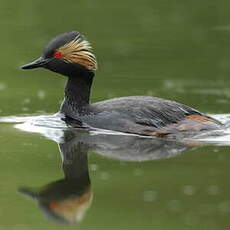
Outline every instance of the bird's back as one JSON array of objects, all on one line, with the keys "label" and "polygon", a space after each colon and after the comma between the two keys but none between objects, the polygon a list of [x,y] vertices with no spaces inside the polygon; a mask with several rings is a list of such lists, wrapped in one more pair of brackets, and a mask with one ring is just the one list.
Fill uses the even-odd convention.
[{"label": "bird's back", "polygon": [[[193,129],[194,125],[196,130],[198,129],[212,129],[219,126],[219,122],[200,112],[194,109],[179,103],[155,97],[143,96],[132,96],[126,97],[116,98],[95,103],[90,105],[89,110],[90,112],[86,115],[81,116],[82,121],[93,127],[105,129],[109,129],[117,131],[150,135],[158,132],[168,133],[170,129],[176,130],[183,129]],[[176,126],[180,124],[180,127]]]}]

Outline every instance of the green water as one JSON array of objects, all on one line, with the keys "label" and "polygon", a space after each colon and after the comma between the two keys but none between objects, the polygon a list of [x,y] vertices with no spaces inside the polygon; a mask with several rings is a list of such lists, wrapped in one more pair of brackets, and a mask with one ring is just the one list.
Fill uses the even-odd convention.
[{"label": "green water", "polygon": [[[208,113],[229,113],[230,83],[230,21],[229,12],[230,4],[227,0],[219,1],[173,1],[169,0],[153,1],[147,0],[107,1],[103,0],[59,1],[10,1],[2,0],[0,10],[1,35],[0,39],[1,61],[0,94],[0,116],[32,114],[51,114],[57,111],[62,98],[65,78],[45,70],[24,71],[19,70],[19,66],[35,59],[40,55],[44,45],[55,35],[69,30],[78,30],[87,36],[94,48],[99,64],[92,92],[92,102],[118,96],[137,95],[151,95],[175,100]],[[229,229],[230,202],[229,169],[230,158],[229,147],[216,147],[208,146],[187,151],[173,158],[138,162],[130,162],[107,158],[94,152],[88,152],[89,172],[93,197],[92,203],[82,221],[76,225],[70,226],[60,225],[46,218],[36,202],[28,199],[17,191],[20,186],[40,187],[63,178],[60,155],[56,143],[38,134],[33,134],[15,129],[12,124],[0,124],[1,157],[0,166],[0,230],[55,229],[80,229],[84,230],[143,229],[173,230],[171,229],[222,230]]]}]

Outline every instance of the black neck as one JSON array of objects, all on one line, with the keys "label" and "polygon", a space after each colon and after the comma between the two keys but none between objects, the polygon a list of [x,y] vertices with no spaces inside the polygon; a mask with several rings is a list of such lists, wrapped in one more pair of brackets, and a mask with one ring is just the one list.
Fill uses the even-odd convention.
[{"label": "black neck", "polygon": [[83,75],[79,76],[69,76],[68,79],[65,89],[65,98],[61,108],[61,111],[70,116],[72,118],[71,113],[84,113],[85,109],[89,104],[90,100],[90,92],[94,74],[93,72],[87,72]]},{"label": "black neck", "polygon": [[87,155],[89,150],[89,146],[86,144],[79,142],[75,142],[75,139],[72,140],[67,142],[59,145],[60,150],[62,154],[63,162],[63,170],[65,175],[65,179],[68,180],[72,180],[74,179],[80,181],[86,181],[86,183],[89,183],[88,161]]}]

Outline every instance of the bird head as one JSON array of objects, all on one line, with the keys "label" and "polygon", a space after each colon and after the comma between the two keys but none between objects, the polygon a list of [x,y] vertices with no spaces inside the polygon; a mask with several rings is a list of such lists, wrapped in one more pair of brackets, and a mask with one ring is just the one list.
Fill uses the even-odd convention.
[{"label": "bird head", "polygon": [[21,67],[23,69],[32,69],[42,67],[61,74],[68,76],[75,75],[78,73],[86,71],[94,72],[97,68],[97,64],[95,56],[92,52],[91,46],[89,42],[85,38],[83,35],[76,31],[72,31],[65,33],[61,34],[52,39],[45,48],[41,57],[34,61]]}]

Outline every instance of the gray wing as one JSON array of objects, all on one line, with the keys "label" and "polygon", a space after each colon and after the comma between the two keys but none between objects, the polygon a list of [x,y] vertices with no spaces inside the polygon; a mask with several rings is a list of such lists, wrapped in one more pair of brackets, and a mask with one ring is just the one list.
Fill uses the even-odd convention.
[{"label": "gray wing", "polygon": [[162,99],[154,97],[138,96],[133,96],[127,97],[116,98],[95,103],[91,105],[90,110],[90,114],[84,117],[81,121],[85,122],[94,127],[122,131],[134,132],[145,129],[150,130],[155,130],[177,122],[183,120],[184,116],[195,114],[200,115],[204,115],[196,110],[189,107],[176,102]]}]

